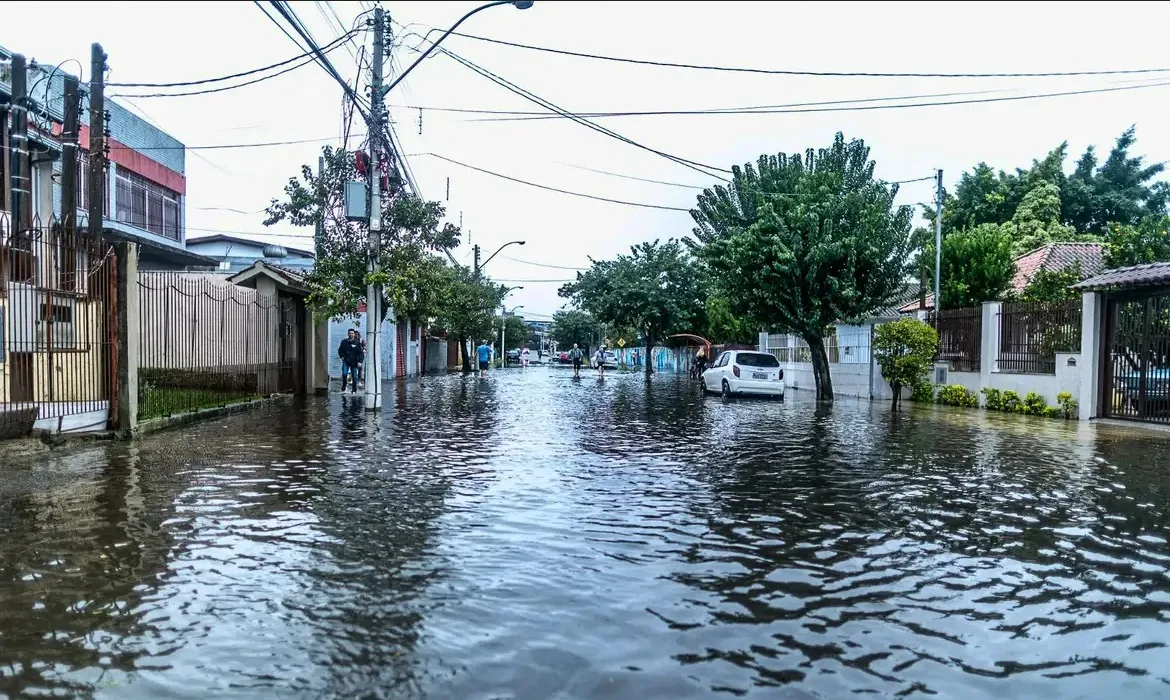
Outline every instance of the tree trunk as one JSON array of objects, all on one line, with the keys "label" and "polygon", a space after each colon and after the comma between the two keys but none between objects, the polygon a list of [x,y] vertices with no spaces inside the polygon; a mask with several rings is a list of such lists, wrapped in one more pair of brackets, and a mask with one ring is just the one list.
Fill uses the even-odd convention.
[{"label": "tree trunk", "polygon": [[646,336],[644,364],[645,364],[645,377],[648,382],[651,378],[653,371],[651,357],[654,340],[651,334],[647,332]]},{"label": "tree trunk", "polygon": [[892,410],[897,411],[899,407],[899,403],[901,394],[901,384],[895,383],[891,383],[892,395]]},{"label": "tree trunk", "polygon": [[832,402],[834,398],[829,362],[824,344],[824,339],[819,335],[805,336],[804,338],[810,350],[816,388],[816,397],[818,401]]},{"label": "tree trunk", "polygon": [[462,358],[462,373],[470,373],[473,371],[471,366],[467,348],[467,340],[466,336],[459,336],[458,341],[460,354]]}]

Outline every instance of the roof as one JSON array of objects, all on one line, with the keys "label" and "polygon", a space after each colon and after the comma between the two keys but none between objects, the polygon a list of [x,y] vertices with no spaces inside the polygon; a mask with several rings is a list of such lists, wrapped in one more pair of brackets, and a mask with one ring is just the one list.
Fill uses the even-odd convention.
[{"label": "roof", "polygon": [[312,258],[316,258],[313,251],[276,244],[268,243],[263,241],[221,234],[216,234],[208,236],[193,237],[187,238],[187,245],[190,246],[195,244],[220,242],[253,245],[262,248],[273,245],[279,245],[287,251]]},{"label": "roof", "polygon": [[[920,290],[918,282],[911,282],[905,284],[900,293],[892,300],[890,305],[876,310],[870,316],[874,318],[889,318],[894,319],[898,318],[903,309],[912,306],[916,309],[918,305],[919,301]],[[928,299],[933,298],[928,295]]]},{"label": "roof", "polygon": [[299,293],[303,296],[309,294],[305,275],[300,271],[261,260],[260,259],[244,270],[228,277],[228,281],[238,285],[254,287],[258,278],[265,277],[272,280],[284,291]]},{"label": "roof", "polygon": [[1170,286],[1170,262],[1156,262],[1128,267],[1106,270],[1098,275],[1073,285],[1074,289],[1089,291],[1111,288],[1128,288],[1158,286]]},{"label": "roof", "polygon": [[[1082,278],[1091,277],[1100,273],[1104,267],[1104,243],[1056,242],[1047,244],[1015,258],[1016,271],[1011,284],[1011,290],[1017,293],[1023,292],[1039,271],[1059,272],[1077,263],[1080,263]],[[898,309],[900,313],[912,313],[920,308],[916,299]],[[927,294],[925,309],[934,309],[934,294]]]}]

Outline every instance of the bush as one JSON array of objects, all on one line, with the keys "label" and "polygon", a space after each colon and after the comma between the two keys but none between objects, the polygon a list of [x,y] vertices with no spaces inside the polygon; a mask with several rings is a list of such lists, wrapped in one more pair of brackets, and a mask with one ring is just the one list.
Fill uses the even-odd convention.
[{"label": "bush", "polygon": [[1064,418],[1064,411],[1061,407],[1057,406],[1050,406],[1045,408],[1044,413],[1045,416],[1051,418]]},{"label": "bush", "polygon": [[1057,409],[1059,413],[1057,417],[1062,417],[1066,419],[1072,419],[1078,416],[1078,402],[1072,396],[1070,392],[1060,392],[1057,396],[1057,401],[1058,405]]},{"label": "bush", "polygon": [[1004,390],[1002,394],[1001,406],[1000,410],[1012,413],[1022,413],[1023,404],[1019,395],[1015,391],[1009,390]]},{"label": "bush", "polygon": [[1003,411],[1003,393],[998,389],[988,387],[981,390],[985,397],[985,406],[988,410]]},{"label": "bush", "polygon": [[1046,399],[1035,392],[1029,392],[1025,397],[1022,404],[1018,410],[1020,412],[1027,415],[1045,415],[1047,407]]},{"label": "bush", "polygon": [[921,382],[916,384],[912,388],[910,398],[911,401],[921,403],[933,403],[935,391],[934,386],[928,382]]},{"label": "bush", "polygon": [[947,405],[963,407],[978,407],[979,403],[978,399],[978,395],[961,385],[955,384],[943,387],[939,390],[937,398],[938,403]]}]

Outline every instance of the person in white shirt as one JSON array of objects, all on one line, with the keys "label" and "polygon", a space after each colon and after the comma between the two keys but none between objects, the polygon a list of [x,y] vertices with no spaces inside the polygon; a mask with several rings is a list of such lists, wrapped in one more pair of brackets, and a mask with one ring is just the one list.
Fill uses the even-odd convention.
[{"label": "person in white shirt", "polygon": [[522,367],[527,368],[529,361],[529,351],[527,347],[523,346],[520,354]]}]

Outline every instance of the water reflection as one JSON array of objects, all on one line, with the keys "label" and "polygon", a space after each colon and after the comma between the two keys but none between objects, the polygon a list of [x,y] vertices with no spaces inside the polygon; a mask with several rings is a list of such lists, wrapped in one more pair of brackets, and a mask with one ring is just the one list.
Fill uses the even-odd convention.
[{"label": "water reflection", "polygon": [[1170,692],[1170,522],[1170,440],[1144,433],[935,408],[892,414],[881,405],[846,400],[825,408],[794,392],[785,403],[705,399],[686,380],[615,375],[573,381],[566,371],[535,369],[427,379],[393,388],[380,415],[365,412],[362,396],[309,400],[148,437],[132,445],[105,445],[37,467],[6,467],[0,487],[0,695],[54,693],[130,697],[293,696],[504,697],[705,697],[719,693],[819,697],[931,693],[946,697],[1153,697]]}]

